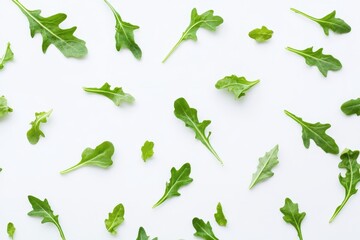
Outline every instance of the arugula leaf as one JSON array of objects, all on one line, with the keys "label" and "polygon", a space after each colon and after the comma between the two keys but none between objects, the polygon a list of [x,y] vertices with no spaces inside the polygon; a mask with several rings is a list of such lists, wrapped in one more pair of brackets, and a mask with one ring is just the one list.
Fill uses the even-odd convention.
[{"label": "arugula leaf", "polygon": [[0,58],[0,70],[3,69],[5,64],[10,61],[13,60],[14,56],[14,55],[10,47],[10,43],[7,43],[7,47],[5,52],[2,58]]},{"label": "arugula leaf", "polygon": [[27,133],[27,137],[28,141],[32,144],[37,144],[41,136],[44,137],[45,137],[44,133],[40,130],[40,125],[41,123],[45,123],[47,122],[47,118],[51,115],[52,111],[51,109],[50,111],[46,112],[36,112],[35,115],[35,120],[30,123],[32,127],[31,128]]},{"label": "arugula leaf", "polygon": [[344,114],[349,115],[356,114],[358,117],[360,114],[360,98],[356,99],[352,99],[342,104],[341,109],[342,110]]},{"label": "arugula leaf", "polygon": [[200,15],[198,15],[197,10],[198,9],[194,8],[191,13],[191,20],[189,25],[185,31],[183,33],[181,37],[174,47],[171,50],[162,62],[164,63],[179,46],[182,42],[186,40],[190,40],[197,41],[197,31],[201,28],[212,31],[216,31],[216,28],[223,23],[223,19],[219,16],[213,16],[214,12],[213,10],[209,10]]},{"label": "arugula leaf", "polygon": [[77,27],[73,27],[68,29],[62,29],[58,26],[67,18],[67,15],[63,13],[59,13],[49,17],[41,17],[41,10],[29,10],[17,0],[12,0],[20,9],[24,14],[27,18],[29,22],[31,37],[34,37],[36,33],[40,33],[43,37],[42,50],[45,54],[47,50],[51,44],[55,45],[65,57],[80,58],[84,57],[88,52],[84,41],[75,37],[73,34],[76,31]]},{"label": "arugula leaf", "polygon": [[358,190],[356,186],[360,181],[360,165],[357,161],[357,159],[359,155],[359,151],[354,151],[347,149],[345,149],[342,153],[340,157],[342,161],[338,165],[340,169],[345,169],[346,171],[345,177],[340,174],[339,175],[339,180],[341,184],[345,189],[345,196],[343,201],[336,209],[333,215],[330,220],[330,222],[332,222],[340,212],[348,201],[352,195],[356,194]]},{"label": "arugula leaf", "polygon": [[259,164],[257,168],[257,171],[253,174],[252,181],[249,188],[251,189],[252,188],[257,184],[266,180],[272,177],[274,174],[271,170],[279,163],[278,158],[278,154],[279,148],[277,144],[276,146],[266,153],[263,157],[259,159]]},{"label": "arugula leaf", "polygon": [[194,236],[201,238],[205,240],[218,240],[218,239],[214,234],[212,230],[212,228],[209,222],[205,223],[203,220],[198,218],[194,218],[192,221],[193,227],[194,227],[196,231],[194,234]]},{"label": "arugula leaf", "polygon": [[[140,227],[138,232],[138,236],[137,236],[136,240],[149,240],[150,238],[151,237],[147,236],[145,229],[142,227]],[[152,240],[156,240],[158,239],[157,237]]]},{"label": "arugula leaf", "polygon": [[227,89],[228,91],[233,93],[238,99],[243,96],[245,96],[245,93],[251,88],[255,85],[261,81],[259,80],[251,81],[247,81],[245,77],[238,77],[235,75],[230,75],[232,76],[227,76],[217,82],[215,86],[218,89]]},{"label": "arugula leaf", "polygon": [[11,222],[9,222],[7,226],[7,232],[8,234],[11,239],[14,239],[14,236],[16,229],[13,223]]},{"label": "arugula leaf", "polygon": [[112,100],[116,106],[120,106],[123,102],[132,103],[135,101],[134,97],[129,94],[124,92],[121,87],[115,87],[112,91],[110,88],[112,87],[107,83],[106,83],[100,88],[93,88],[83,87],[84,91],[92,93],[94,93],[102,95]]},{"label": "arugula leaf", "polygon": [[7,103],[7,99],[3,96],[1,97],[0,98],[0,118],[5,117],[8,113],[13,111],[13,109],[8,106]]},{"label": "arugula leaf", "polygon": [[111,158],[114,153],[114,147],[112,143],[108,141],[105,141],[99,145],[94,149],[90,148],[86,148],[82,153],[82,157],[81,161],[77,164],[67,169],[60,172],[61,174],[65,174],[84,166],[96,166],[102,168],[106,168],[110,167],[113,163],[112,159]]},{"label": "arugula leaf", "polygon": [[290,224],[294,226],[298,234],[300,240],[304,240],[303,239],[301,228],[301,224],[306,215],[306,213],[304,212],[300,213],[299,210],[298,205],[297,203],[293,203],[291,199],[287,198],[286,197],[284,207],[280,208],[280,211],[284,214],[283,219],[285,222]]},{"label": "arugula leaf", "polygon": [[291,10],[313,21],[318,23],[323,29],[325,34],[328,36],[329,34],[329,30],[332,30],[333,32],[341,34],[348,33],[351,31],[351,27],[343,20],[335,17],[336,13],[336,11],[334,11],[320,19],[311,16],[296,9],[292,8],[291,9]]},{"label": "arugula leaf", "polygon": [[189,184],[194,180],[190,177],[191,170],[191,166],[189,163],[185,163],[179,170],[176,170],[174,166],[171,170],[171,176],[170,181],[166,183],[166,186],[165,191],[163,195],[160,199],[153,207],[154,208],[155,208],[160,205],[165,201],[170,198],[179,196],[182,195],[178,192],[180,188]]},{"label": "arugula leaf", "polygon": [[339,148],[334,139],[330,137],[330,136],[326,134],[326,130],[330,128],[332,126],[329,124],[322,124],[318,122],[316,123],[309,123],[302,120],[302,118],[298,117],[291,113],[286,110],[285,109],[284,113],[301,125],[302,129],[302,137],[305,148],[309,148],[310,144],[310,139],[311,139],[321,148],[327,153],[338,154],[339,152]]},{"label": "arugula leaf", "polygon": [[144,161],[145,162],[150,158],[153,156],[154,152],[153,147],[154,149],[154,142],[150,141],[146,141],[142,147],[141,148],[142,154],[142,158]]},{"label": "arugula leaf", "polygon": [[111,10],[116,20],[116,27],[115,25],[116,31],[115,37],[116,41],[116,48],[118,52],[122,49],[120,48],[126,48],[130,50],[136,59],[141,59],[142,53],[141,49],[139,47],[136,43],[134,39],[134,30],[139,29],[139,27],[123,21],[120,15],[114,8],[107,0],[104,0]]},{"label": "arugula leaf", "polygon": [[262,28],[257,28],[249,32],[249,37],[261,43],[266,41],[270,39],[272,36],[274,32],[273,31],[268,29],[266,26],[262,26]]},{"label": "arugula leaf", "polygon": [[217,159],[222,165],[223,163],[222,161],[216,152],[211,145],[209,140],[211,133],[210,131],[206,136],[205,131],[206,127],[210,125],[211,121],[209,120],[205,120],[201,122],[199,122],[197,115],[197,110],[193,108],[190,108],[190,107],[187,102],[184,98],[178,98],[174,103],[174,113],[176,117],[184,122],[186,126],[187,127],[191,128],[196,133],[195,138],[201,141],[206,147]]},{"label": "arugula leaf", "polygon": [[123,204],[119,204],[112,210],[114,211],[108,214],[108,219],[105,219],[105,224],[106,228],[111,234],[116,235],[117,233],[116,229],[123,223],[124,219],[125,210]]},{"label": "arugula leaf", "polygon": [[324,48],[321,48],[314,52],[312,47],[302,50],[295,49],[290,47],[287,47],[286,49],[301,56],[305,58],[307,65],[312,66],[316,66],[325,78],[326,76],[327,78],[328,71],[337,71],[341,69],[342,65],[340,61],[332,56],[333,55],[326,55],[322,53],[323,49]]},{"label": "arugula leaf", "polygon": [[44,218],[43,219],[41,223],[53,223],[57,228],[59,232],[62,239],[62,240],[66,240],[64,233],[61,227],[58,219],[59,215],[54,215],[53,211],[50,206],[46,198],[43,202],[39,199],[33,196],[28,196],[29,201],[32,206],[33,210],[28,213],[29,216],[40,217]]},{"label": "arugula leaf", "polygon": [[215,219],[219,226],[224,226],[224,228],[227,224],[227,220],[223,212],[221,203],[219,202],[216,209],[217,211],[214,215]]}]

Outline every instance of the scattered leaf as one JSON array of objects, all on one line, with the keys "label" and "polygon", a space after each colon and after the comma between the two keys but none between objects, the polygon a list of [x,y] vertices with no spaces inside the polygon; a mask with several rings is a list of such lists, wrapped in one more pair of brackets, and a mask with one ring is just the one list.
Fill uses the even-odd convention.
[{"label": "scattered leaf", "polygon": [[150,141],[146,141],[142,147],[141,146],[142,158],[144,161],[145,162],[150,158],[153,156],[154,152],[153,147],[154,149],[154,142]]},{"label": "scattered leaf", "polygon": [[205,240],[218,240],[218,239],[214,234],[212,230],[212,228],[209,222],[205,223],[202,219],[196,218],[194,218],[192,222],[193,226],[194,227],[196,231],[194,234],[194,236],[201,238]]},{"label": "scattered leaf", "polygon": [[12,61],[14,57],[14,55],[10,47],[10,43],[7,43],[7,46],[4,54],[2,58],[0,58],[0,70],[3,69],[6,63]]},{"label": "scattered leaf", "polygon": [[44,133],[40,130],[40,127],[41,123],[45,123],[47,122],[47,118],[51,115],[52,111],[51,109],[50,111],[46,112],[36,112],[35,115],[35,120],[30,123],[32,127],[31,128],[27,133],[27,137],[28,141],[32,144],[37,144],[40,139],[41,135],[43,137],[45,137]]},{"label": "scattered leaf", "polygon": [[344,114],[349,115],[356,114],[358,117],[360,114],[360,98],[356,99],[352,99],[342,104],[341,109],[342,110]]},{"label": "scattered leaf", "polygon": [[3,96],[1,97],[0,98],[0,118],[4,117],[9,114],[8,113],[13,111],[13,109],[8,106],[7,103],[7,99]]},{"label": "scattered leaf", "polygon": [[125,210],[123,204],[119,204],[112,210],[114,211],[108,214],[108,219],[105,219],[105,224],[106,228],[111,234],[115,235],[117,234],[117,230],[116,229],[123,223],[124,219]]},{"label": "scattered leaf", "polygon": [[260,43],[264,42],[270,39],[272,36],[274,32],[271,30],[269,30],[266,26],[262,26],[262,28],[257,28],[249,32],[249,37],[255,40]]},{"label": "scattered leaf", "polygon": [[227,224],[227,220],[223,212],[222,206],[220,202],[219,202],[216,209],[217,211],[214,215],[215,219],[219,226],[224,226],[224,228]]},{"label": "scattered leaf", "polygon": [[300,240],[304,240],[303,239],[301,228],[301,224],[306,215],[306,213],[305,212],[301,213],[299,211],[298,205],[297,203],[293,203],[291,199],[287,198],[286,197],[284,207],[280,208],[280,211],[284,214],[283,219],[285,222],[290,224],[294,226],[298,234]]},{"label": "scattered leaf", "polygon": [[226,89],[230,92],[231,92],[239,99],[240,97],[245,96],[245,93],[251,88],[255,85],[261,81],[259,80],[251,81],[247,81],[245,77],[238,77],[235,75],[230,75],[232,76],[227,76],[217,82],[215,86],[218,89]]}]

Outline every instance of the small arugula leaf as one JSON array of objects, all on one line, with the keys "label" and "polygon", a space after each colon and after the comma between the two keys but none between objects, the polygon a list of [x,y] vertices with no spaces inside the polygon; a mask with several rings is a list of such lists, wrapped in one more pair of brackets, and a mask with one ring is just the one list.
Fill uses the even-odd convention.
[{"label": "small arugula leaf", "polygon": [[301,213],[299,211],[298,205],[297,203],[293,203],[291,199],[287,198],[286,197],[284,207],[280,208],[280,211],[284,214],[283,219],[285,222],[290,224],[294,226],[298,234],[300,240],[304,240],[303,239],[301,228],[301,224],[306,215],[306,213],[305,212]]},{"label": "small arugula leaf", "polygon": [[151,158],[153,156],[154,152],[153,147],[154,149],[154,142],[150,141],[146,141],[142,147],[141,148],[142,154],[142,158],[145,163],[149,158]]},{"label": "small arugula leaf", "polygon": [[238,99],[243,96],[244,96],[247,91],[255,85],[261,81],[259,80],[251,81],[247,81],[245,77],[238,77],[235,75],[230,75],[232,76],[227,76],[217,82],[215,86],[218,89],[227,89],[228,91],[233,93]]},{"label": "small arugula leaf", "polygon": [[356,194],[358,190],[356,187],[357,185],[360,181],[360,165],[357,161],[357,159],[359,155],[359,151],[352,151],[348,149],[345,149],[342,153],[340,157],[342,161],[341,161],[338,166],[340,169],[344,169],[346,170],[345,177],[340,174],[339,175],[339,180],[341,184],[345,189],[345,196],[343,201],[336,209],[333,215],[330,220],[330,222],[332,222],[340,212],[348,201],[352,195]]},{"label": "small arugula leaf", "polygon": [[59,215],[54,215],[53,211],[50,206],[46,198],[43,202],[39,199],[33,196],[28,196],[29,201],[32,206],[33,210],[28,213],[29,216],[40,217],[44,218],[43,219],[41,223],[53,223],[57,228],[59,232],[62,239],[62,240],[66,240],[64,233],[61,227],[58,219]]},{"label": "small arugula leaf", "polygon": [[134,39],[134,30],[139,29],[139,27],[123,21],[120,15],[114,8],[107,0],[104,0],[111,10],[116,20],[116,27],[115,25],[116,31],[115,37],[116,41],[116,48],[118,52],[122,49],[120,48],[126,48],[130,50],[136,59],[141,59],[142,53],[141,49],[140,48],[136,43]]},{"label": "small arugula leaf", "polygon": [[16,229],[13,223],[11,222],[9,222],[7,226],[7,230],[8,236],[12,239],[14,239],[14,236]]},{"label": "small arugula leaf", "polygon": [[49,17],[41,17],[41,10],[29,10],[17,0],[12,0],[20,9],[24,14],[27,18],[29,22],[31,37],[34,37],[36,33],[40,33],[43,37],[42,50],[45,54],[51,44],[55,45],[65,57],[80,58],[84,57],[87,53],[87,49],[83,40],[77,38],[72,34],[76,31],[77,27],[73,27],[68,29],[62,29],[58,26],[67,18],[67,15],[63,13],[59,13]]},{"label": "small arugula leaf", "polygon": [[7,103],[7,99],[3,96],[1,97],[0,98],[0,118],[4,117],[9,114],[8,113],[13,111],[13,109],[8,106]]},{"label": "small arugula leaf", "polygon": [[313,21],[318,23],[323,29],[325,34],[328,36],[329,34],[329,30],[332,30],[333,32],[341,34],[348,33],[351,31],[351,27],[343,20],[335,17],[336,15],[336,11],[334,11],[320,19],[311,16],[296,9],[292,8],[291,9],[291,10]]},{"label": "small arugula leaf", "polygon": [[330,137],[330,136],[326,134],[326,130],[330,128],[332,126],[329,124],[322,124],[318,122],[316,123],[309,123],[302,120],[302,118],[298,117],[291,113],[285,110],[284,113],[301,125],[302,129],[302,137],[305,148],[309,148],[310,144],[310,139],[312,139],[316,144],[318,146],[323,149],[326,153],[338,154],[339,152],[339,148],[334,139]]},{"label": "small arugula leaf", "polygon": [[259,164],[257,168],[257,171],[253,174],[252,181],[249,188],[251,189],[252,188],[257,184],[266,180],[272,177],[274,174],[271,170],[279,163],[278,158],[278,154],[279,148],[277,144],[275,147],[268,152],[261,158],[259,160]]},{"label": "small arugula leaf", "polygon": [[113,163],[112,159],[111,158],[114,153],[114,147],[112,143],[108,141],[105,141],[99,145],[94,149],[90,148],[86,148],[82,153],[82,157],[81,161],[77,164],[67,169],[60,172],[61,174],[65,174],[84,166],[96,166],[102,168],[106,168],[110,167]]},{"label": "small arugula leaf", "polygon": [[35,120],[30,123],[32,127],[31,128],[27,133],[27,137],[28,141],[32,144],[37,144],[41,136],[44,137],[45,137],[44,133],[40,130],[40,125],[41,123],[45,123],[47,122],[47,118],[51,115],[52,111],[51,109],[50,111],[46,112],[36,112],[35,115]]},{"label": "small arugula leaf", "polygon": [[10,47],[10,43],[7,43],[7,46],[4,54],[0,60],[0,70],[4,68],[5,64],[10,61],[13,60],[14,56],[14,55]]},{"label": "small arugula leaf", "polygon": [[358,117],[360,114],[360,98],[356,99],[352,99],[342,104],[341,109],[342,110],[344,114],[349,115],[356,114]]},{"label": "small arugula leaf", "polygon": [[171,176],[170,181],[166,183],[166,186],[164,194],[159,200],[153,207],[154,208],[160,205],[165,201],[170,198],[179,196],[182,195],[178,192],[180,188],[189,184],[194,180],[190,177],[191,170],[191,166],[189,163],[185,163],[179,170],[177,170],[173,167],[171,170]]},{"label": "small arugula leaf", "polygon": [[322,53],[323,49],[324,48],[321,48],[314,52],[312,47],[302,50],[295,49],[290,47],[287,47],[286,49],[303,57],[308,65],[311,66],[316,66],[325,78],[326,76],[327,78],[328,71],[339,71],[342,67],[342,65],[340,61],[332,56],[333,55],[326,55]]},{"label": "small arugula leaf", "polygon": [[209,120],[205,120],[201,122],[199,122],[196,109],[190,107],[187,102],[184,98],[178,98],[174,103],[174,113],[176,117],[184,122],[186,126],[194,130],[195,134],[195,138],[201,141],[206,147],[217,159],[221,164],[224,164],[210,143],[209,139],[211,134],[211,132],[209,132],[206,136],[205,131],[206,127],[210,125],[211,121]]},{"label": "small arugula leaf", "polygon": [[[140,227],[138,232],[138,236],[137,236],[136,240],[150,240],[150,238],[151,237],[147,236],[145,229],[142,227]],[[157,237],[152,240],[156,240],[158,239]]]},{"label": "small arugula leaf", "polygon": [[219,226],[224,226],[224,228],[227,224],[227,220],[223,212],[222,206],[220,202],[219,202],[216,209],[217,211],[214,215],[215,219]]},{"label": "small arugula leaf", "polygon": [[123,204],[119,204],[112,210],[114,211],[108,214],[108,219],[105,219],[105,224],[106,228],[111,234],[116,235],[117,233],[116,229],[123,223],[124,219],[125,210]]},{"label": "small arugula leaf", "polygon": [[112,90],[111,91],[111,86],[107,83],[105,83],[102,87],[98,88],[88,88],[86,87],[82,89],[87,92],[94,93],[102,95],[112,100],[116,106],[120,106],[123,102],[132,103],[135,101],[134,97],[129,94],[124,92],[121,87],[116,87]]},{"label": "small arugula leaf", "polygon": [[197,41],[197,31],[201,28],[212,31],[216,31],[216,28],[223,23],[223,19],[219,16],[214,16],[214,11],[212,10],[207,11],[200,15],[198,15],[197,10],[198,9],[194,8],[191,13],[191,20],[189,25],[185,31],[183,33],[181,37],[174,47],[171,50],[162,62],[164,63],[179,46],[182,42],[186,40],[190,40]]},{"label": "small arugula leaf", "polygon": [[194,234],[194,236],[201,238],[205,240],[218,240],[218,239],[214,234],[212,230],[212,228],[209,222],[205,223],[203,220],[198,218],[194,218],[192,221],[193,227],[194,227],[196,231]]},{"label": "small arugula leaf", "polygon": [[255,40],[260,43],[264,42],[270,39],[272,36],[274,32],[271,30],[269,30],[266,26],[262,26],[262,28],[257,28],[249,32],[249,37]]}]

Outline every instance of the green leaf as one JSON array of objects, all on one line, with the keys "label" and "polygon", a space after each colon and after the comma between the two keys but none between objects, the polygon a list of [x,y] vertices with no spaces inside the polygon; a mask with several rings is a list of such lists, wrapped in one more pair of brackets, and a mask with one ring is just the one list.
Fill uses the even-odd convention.
[{"label": "green leaf", "polygon": [[341,161],[338,166],[340,169],[344,169],[346,170],[345,177],[340,174],[339,175],[339,180],[341,184],[345,189],[345,196],[343,201],[336,209],[333,215],[330,220],[330,222],[332,222],[340,212],[348,201],[352,195],[356,194],[358,190],[356,186],[360,181],[360,165],[357,161],[357,159],[359,155],[359,151],[352,151],[348,149],[345,149],[342,153],[340,157],[342,161]]},{"label": "green leaf", "polygon": [[[150,238],[151,237],[147,236],[145,229],[142,227],[140,227],[138,232],[138,236],[137,236],[136,240],[149,240]],[[158,239],[157,237],[152,240],[156,240]]]},{"label": "green leaf", "polygon": [[112,87],[107,83],[106,83],[100,88],[89,88],[85,87],[84,90],[85,91],[87,92],[99,94],[104,96],[112,100],[116,106],[120,106],[123,102],[132,103],[135,101],[134,97],[129,94],[124,92],[121,87],[115,87],[112,91],[110,88]]},{"label": "green leaf", "polygon": [[290,47],[287,47],[286,49],[303,57],[308,65],[311,66],[316,66],[322,74],[323,76],[327,77],[328,71],[339,71],[342,67],[342,65],[340,61],[332,56],[333,55],[326,55],[322,53],[323,49],[324,48],[321,48],[314,52],[312,47],[302,50],[295,49]]},{"label": "green leaf", "polygon": [[27,133],[27,137],[28,141],[32,144],[37,144],[41,136],[44,137],[45,137],[44,133],[40,130],[40,125],[41,123],[45,123],[47,122],[47,118],[51,115],[52,111],[51,109],[50,111],[46,112],[36,112],[35,115],[35,120],[30,123],[32,127],[31,128]]},{"label": "green leaf", "polygon": [[185,163],[179,170],[177,170],[173,167],[171,170],[171,176],[170,181],[166,183],[166,187],[165,191],[163,195],[160,199],[153,207],[154,208],[160,205],[169,198],[176,197],[182,195],[178,192],[180,188],[189,184],[194,180],[190,177],[191,170],[191,166],[189,163]]},{"label": "green leaf", "polygon": [[11,222],[9,222],[7,226],[7,232],[8,234],[11,239],[14,239],[14,236],[16,229],[13,223]]},{"label": "green leaf", "polygon": [[233,93],[238,99],[243,96],[245,96],[245,93],[251,88],[255,85],[261,81],[259,80],[251,81],[247,81],[245,77],[238,77],[235,75],[230,75],[232,76],[227,76],[217,82],[215,86],[218,89],[227,89],[228,91]]},{"label": "green leaf", "polygon": [[44,218],[43,219],[41,223],[53,223],[57,228],[59,232],[62,239],[62,240],[66,240],[65,236],[61,227],[58,219],[59,215],[54,215],[53,211],[50,206],[46,198],[43,202],[39,199],[33,196],[28,196],[29,201],[32,206],[33,210],[28,213],[29,216],[40,217]]},{"label": "green leaf", "polygon": [[4,68],[5,64],[10,61],[13,60],[14,56],[14,55],[10,47],[10,43],[7,43],[7,47],[4,54],[0,60],[0,70]]},{"label": "green leaf", "polygon": [[76,31],[77,27],[73,27],[68,29],[62,29],[58,26],[67,18],[67,15],[63,13],[59,13],[49,17],[41,17],[41,10],[29,10],[17,0],[12,0],[20,9],[24,14],[27,18],[29,22],[31,37],[34,37],[36,33],[40,33],[43,37],[42,50],[45,54],[51,44],[55,45],[65,57],[80,58],[84,57],[87,53],[87,49],[83,40],[77,38],[72,34]]},{"label": "green leaf", "polygon": [[154,152],[153,150],[154,146],[154,142],[150,141],[146,141],[142,147],[141,148],[142,154],[142,158],[144,161],[145,162],[150,158],[153,156]]},{"label": "green leaf", "polygon": [[309,148],[310,144],[310,139],[311,139],[321,148],[327,153],[338,154],[339,152],[339,148],[334,139],[330,137],[330,136],[326,134],[326,130],[330,128],[332,126],[329,124],[322,124],[318,122],[316,123],[309,123],[304,121],[299,117],[298,117],[291,113],[285,110],[284,113],[301,125],[302,129],[302,137],[305,148]]},{"label": "green leaf", "polygon": [[119,204],[112,210],[114,211],[108,214],[108,219],[105,219],[105,224],[106,228],[111,234],[116,235],[117,233],[116,229],[123,223],[124,219],[125,210],[123,204]]},{"label": "green leaf", "polygon": [[274,32],[271,30],[269,30],[266,26],[262,26],[262,28],[257,28],[249,32],[249,37],[255,40],[260,43],[264,42],[270,39],[272,36]]},{"label": "green leaf", "polygon": [[182,42],[186,40],[190,40],[197,41],[197,31],[201,28],[211,31],[216,31],[216,28],[223,23],[223,19],[219,16],[214,16],[214,11],[212,10],[207,11],[200,15],[198,15],[197,10],[198,9],[194,8],[191,13],[191,20],[189,25],[185,31],[183,33],[180,39],[179,40],[164,59],[163,64],[179,46]]},{"label": "green leaf", "polygon": [[285,222],[290,224],[294,226],[298,234],[300,240],[304,240],[303,239],[301,228],[301,224],[306,215],[306,213],[305,212],[301,213],[299,211],[298,204],[292,202],[292,200],[288,198],[286,198],[284,207],[280,208],[280,211],[284,214],[283,219]]},{"label": "green leaf", "polygon": [[120,15],[114,8],[107,0],[104,0],[111,10],[116,20],[116,27],[115,25],[116,32],[115,36],[116,42],[116,48],[119,52],[122,48],[126,48],[130,50],[136,59],[141,59],[142,53],[141,49],[140,48],[136,43],[134,39],[134,30],[139,29],[139,27],[123,21]]},{"label": "green leaf", "polygon": [[0,98],[0,118],[5,117],[8,113],[13,111],[13,109],[8,106],[7,103],[7,99],[3,96],[1,97]]},{"label": "green leaf", "polygon": [[341,34],[348,33],[351,31],[351,27],[343,20],[335,17],[336,13],[336,11],[334,11],[322,18],[316,18],[311,16],[296,9],[292,8],[291,9],[291,10],[298,14],[302,15],[311,20],[318,23],[323,29],[325,34],[328,36],[329,34],[329,30],[332,30],[333,32]]},{"label": "green leaf", "polygon": [[219,202],[216,209],[217,211],[214,215],[215,219],[219,226],[224,226],[224,228],[227,224],[227,220],[223,212],[221,203]]},{"label": "green leaf", "polygon": [[249,188],[251,189],[252,188],[257,184],[266,180],[272,177],[274,174],[271,170],[279,163],[278,158],[278,154],[279,148],[277,144],[275,147],[268,152],[261,158],[259,160],[259,164],[257,168],[257,171],[253,174],[252,181]]},{"label": "green leaf", "polygon": [[67,169],[60,172],[61,174],[65,174],[84,166],[96,166],[102,168],[109,168],[113,163],[112,159],[111,158],[114,153],[114,147],[112,143],[108,141],[105,141],[99,145],[94,149],[90,148],[86,148],[82,153],[82,157],[81,161],[77,164]]},{"label": "green leaf", "polygon": [[198,218],[194,218],[192,221],[193,227],[194,227],[196,231],[194,234],[194,236],[201,238],[205,240],[218,240],[218,239],[214,234],[212,230],[212,228],[209,222],[205,223],[203,220]]},{"label": "green leaf", "polygon": [[206,147],[217,159],[222,165],[223,163],[222,161],[214,149],[211,145],[209,140],[211,133],[205,134],[205,131],[206,127],[210,125],[211,121],[209,120],[205,120],[201,122],[199,122],[197,115],[197,110],[193,108],[190,108],[190,107],[187,102],[184,98],[178,98],[174,103],[174,113],[176,117],[184,122],[186,126],[192,129],[196,133],[195,138],[201,141]]},{"label": "green leaf", "polygon": [[342,104],[341,109],[342,110],[344,114],[349,115],[356,114],[358,117],[360,114],[360,98],[356,99],[352,99]]}]

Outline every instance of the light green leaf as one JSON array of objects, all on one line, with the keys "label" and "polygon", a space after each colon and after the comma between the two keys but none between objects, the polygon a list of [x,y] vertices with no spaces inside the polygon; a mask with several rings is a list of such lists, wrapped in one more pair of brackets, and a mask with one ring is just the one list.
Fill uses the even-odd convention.
[{"label": "light green leaf", "polygon": [[272,177],[274,174],[271,170],[279,163],[278,158],[278,154],[279,148],[277,144],[275,147],[268,152],[261,158],[259,160],[259,164],[257,168],[257,171],[253,174],[252,181],[249,188],[251,189],[252,188],[257,184],[266,180]]},{"label": "light green leaf", "polygon": [[193,227],[194,227],[196,231],[194,234],[194,236],[201,238],[205,240],[218,240],[218,239],[214,234],[212,230],[212,228],[209,222],[205,223],[203,220],[198,218],[194,218],[192,221]]},{"label": "light green leaf", "polygon": [[14,55],[10,47],[10,43],[7,43],[7,46],[4,54],[0,60],[0,70],[3,69],[6,63],[13,60],[14,56]]},{"label": "light green leaf", "polygon": [[360,114],[360,98],[356,99],[352,99],[342,104],[341,109],[342,110],[344,114],[349,115],[356,114],[358,117]]},{"label": "light green leaf", "polygon": [[284,214],[283,219],[285,222],[290,224],[294,226],[298,234],[299,239],[302,240],[303,240],[303,238],[301,228],[301,224],[306,215],[306,213],[305,212],[301,213],[299,211],[298,204],[292,202],[292,200],[288,198],[286,198],[284,207],[280,208],[280,211]]},{"label": "light green leaf", "polygon": [[113,163],[112,159],[111,158],[114,153],[114,147],[112,143],[108,141],[105,141],[99,145],[94,149],[90,148],[86,148],[83,152],[81,161],[77,164],[65,170],[60,172],[61,174],[65,174],[84,166],[96,166],[102,168],[109,168]]},{"label": "light green leaf", "polygon": [[108,214],[108,219],[105,219],[105,224],[106,228],[111,234],[116,235],[117,233],[116,229],[123,223],[124,219],[125,210],[123,204],[119,204],[112,210],[114,211]]},{"label": "light green leaf", "polygon": [[163,61],[163,64],[179,46],[182,42],[186,40],[190,40],[197,41],[197,31],[201,28],[211,31],[216,31],[216,28],[223,23],[223,19],[219,16],[214,16],[214,11],[212,10],[207,11],[200,15],[198,15],[197,10],[198,9],[194,8],[191,13],[191,20],[189,25],[185,31],[183,33],[181,37],[174,47],[171,50],[168,54]]},{"label": "light green leaf", "polygon": [[301,125],[302,129],[302,137],[305,148],[309,148],[310,144],[310,139],[311,139],[321,148],[327,153],[338,154],[339,152],[339,148],[334,139],[330,137],[330,136],[326,134],[326,130],[330,128],[332,126],[329,124],[322,124],[318,122],[316,123],[309,123],[304,121],[299,117],[298,117],[291,113],[285,110],[286,115],[287,115]]},{"label": "light green leaf", "polygon": [[[150,240],[150,238],[151,237],[147,236],[145,229],[142,227],[140,227],[138,233],[138,235],[136,240]],[[158,239],[157,237],[152,240],[156,240]]]},{"label": "light green leaf", "polygon": [[270,39],[272,36],[274,32],[271,30],[269,30],[266,26],[262,26],[262,28],[257,28],[249,32],[249,37],[255,40],[260,43],[264,42]]},{"label": "light green leaf", "polygon": [[222,206],[220,202],[219,202],[216,209],[217,211],[214,215],[215,219],[219,226],[224,226],[224,228],[227,224],[227,220],[223,212]]},{"label": "light green leaf", "polygon": [[194,180],[190,177],[191,170],[191,166],[189,163],[185,163],[179,170],[177,170],[173,167],[171,170],[171,176],[170,181],[166,183],[166,188],[164,194],[159,200],[153,207],[154,208],[160,205],[169,198],[176,197],[182,195],[178,192],[180,188],[189,184]]},{"label": "light green leaf", "polygon": [[35,120],[30,123],[32,127],[31,128],[27,133],[27,137],[28,141],[32,144],[37,144],[41,136],[44,137],[45,137],[44,133],[40,130],[40,125],[41,123],[45,123],[47,122],[47,118],[51,115],[52,111],[51,109],[50,111],[46,112],[36,112],[35,115]]},{"label": "light green leaf", "polygon": [[243,96],[245,96],[245,93],[251,88],[255,85],[261,81],[259,80],[251,81],[247,81],[245,77],[238,77],[235,75],[230,75],[232,76],[227,76],[217,82],[215,86],[218,89],[227,89],[228,91],[233,93],[238,99]]},{"label": "light green leaf", "polygon": [[1,97],[0,98],[0,118],[4,117],[9,114],[8,113],[13,111],[13,109],[8,106],[7,103],[7,99],[3,96]]},{"label": "light green leaf", "polygon": [[27,18],[29,22],[31,37],[34,37],[36,33],[40,33],[43,37],[42,50],[45,54],[51,44],[55,45],[65,57],[80,58],[84,57],[87,53],[87,49],[83,40],[77,38],[72,34],[76,31],[77,27],[73,27],[68,29],[62,29],[58,26],[67,18],[67,15],[63,13],[59,13],[49,17],[41,17],[41,10],[29,10],[17,0],[12,0],[20,9],[24,14]]},{"label": "light green leaf", "polygon": [[7,226],[7,230],[8,236],[12,239],[14,239],[14,236],[16,229],[13,223],[11,222],[9,222]]},{"label": "light green leaf", "polygon": [[153,147],[154,149],[154,142],[150,141],[146,141],[142,147],[141,148],[142,154],[142,158],[144,161],[145,162],[150,158],[153,156],[154,152]]}]

